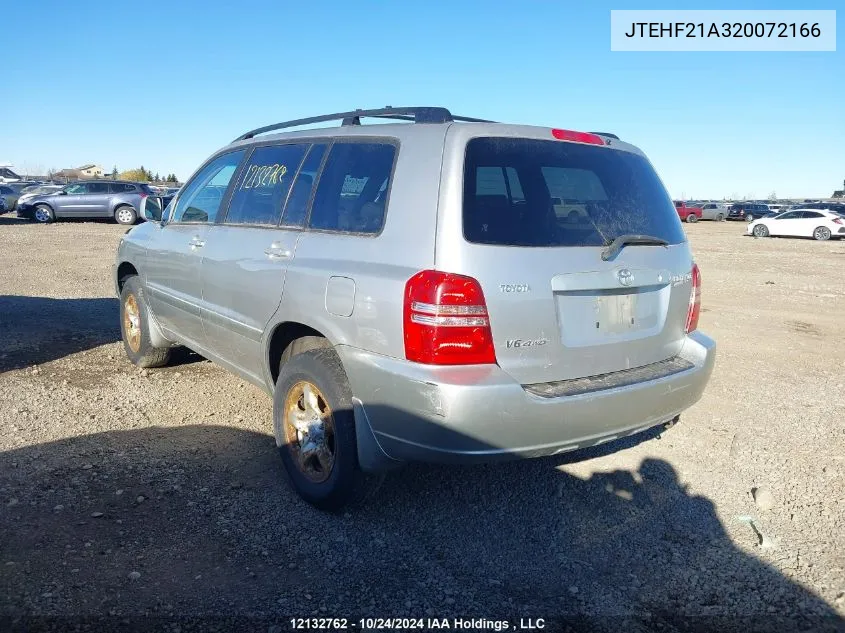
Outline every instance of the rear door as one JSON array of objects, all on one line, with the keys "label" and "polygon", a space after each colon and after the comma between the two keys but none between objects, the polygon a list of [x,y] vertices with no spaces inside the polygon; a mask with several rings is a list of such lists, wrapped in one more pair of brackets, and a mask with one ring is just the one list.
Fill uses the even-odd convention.
[{"label": "rear door", "polygon": [[[310,197],[313,175],[319,167],[326,146],[297,143],[259,147],[250,154],[235,186],[225,219],[209,230],[202,263],[203,307],[203,322],[210,349],[249,374],[261,377],[264,356],[261,343],[265,326],[278,307],[282,297],[287,269],[294,257],[304,215],[304,206]],[[284,208],[288,217],[282,218]]]},{"label": "rear door", "polygon": [[802,212],[802,216],[800,221],[796,224],[798,225],[796,235],[808,237],[813,236],[814,230],[820,226],[828,226],[829,221],[821,212],[817,211],[808,210]]},{"label": "rear door", "polygon": [[[685,340],[685,325],[690,299],[692,262],[686,239],[673,203],[648,161],[639,153],[601,146],[540,139],[480,137],[467,141],[464,161],[452,160],[463,174],[459,200],[447,199],[438,234],[437,269],[473,276],[481,283],[488,309],[498,364],[522,384],[537,383],[597,375],[655,363],[677,355]],[[665,240],[669,246],[627,246],[606,262],[601,256],[606,244],[624,234],[644,234]],[[576,223],[559,221],[552,210],[552,197],[580,199],[587,213]]]}]

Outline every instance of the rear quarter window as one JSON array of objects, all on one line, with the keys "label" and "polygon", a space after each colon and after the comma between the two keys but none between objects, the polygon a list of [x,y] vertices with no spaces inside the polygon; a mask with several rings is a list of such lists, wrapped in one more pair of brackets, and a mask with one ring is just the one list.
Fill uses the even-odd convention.
[{"label": "rear quarter window", "polygon": [[567,246],[601,246],[624,234],[643,234],[663,239],[673,245],[685,241],[684,233],[671,199],[648,161],[638,154],[583,144],[529,139],[479,137],[467,143],[464,173],[463,218],[464,237],[469,242],[494,245],[540,247]]}]

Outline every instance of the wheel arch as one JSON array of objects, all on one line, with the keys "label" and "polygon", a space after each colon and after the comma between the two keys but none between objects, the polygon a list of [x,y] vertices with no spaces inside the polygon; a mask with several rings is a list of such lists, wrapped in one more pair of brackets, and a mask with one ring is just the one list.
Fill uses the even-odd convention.
[{"label": "wheel arch", "polygon": [[268,336],[265,348],[265,367],[267,374],[271,379],[271,389],[278,377],[282,356],[285,350],[297,339],[310,336],[324,338],[332,347],[335,343],[320,330],[307,324],[296,321],[284,321],[274,325]]},{"label": "wheel arch", "polygon": [[118,294],[122,291],[124,285],[129,277],[139,275],[137,268],[130,262],[124,261],[117,266],[115,276],[115,281]]}]

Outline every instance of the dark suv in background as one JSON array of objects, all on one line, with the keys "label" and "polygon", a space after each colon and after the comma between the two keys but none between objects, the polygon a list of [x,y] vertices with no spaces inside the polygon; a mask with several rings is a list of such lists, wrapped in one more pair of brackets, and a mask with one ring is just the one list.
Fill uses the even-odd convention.
[{"label": "dark suv in background", "polygon": [[113,217],[119,224],[132,225],[137,221],[143,200],[154,193],[147,184],[140,183],[107,180],[109,181],[88,181],[71,183],[57,193],[40,195],[30,199],[24,204],[18,206],[18,216],[34,220],[41,223],[48,223],[60,218],[100,218]]},{"label": "dark suv in background", "polygon": [[728,219],[734,219],[747,220],[758,219],[775,215],[766,204],[754,203],[736,203],[731,205],[728,214]]}]

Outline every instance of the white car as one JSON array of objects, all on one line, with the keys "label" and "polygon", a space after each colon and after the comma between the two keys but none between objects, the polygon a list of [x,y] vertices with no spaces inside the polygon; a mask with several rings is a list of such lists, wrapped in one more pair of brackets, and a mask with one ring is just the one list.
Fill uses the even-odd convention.
[{"label": "white car", "polygon": [[756,237],[780,236],[801,237],[811,237],[817,240],[827,240],[833,237],[845,237],[845,218],[838,214],[831,211],[815,209],[794,209],[769,218],[762,218],[749,223],[747,233]]}]

